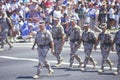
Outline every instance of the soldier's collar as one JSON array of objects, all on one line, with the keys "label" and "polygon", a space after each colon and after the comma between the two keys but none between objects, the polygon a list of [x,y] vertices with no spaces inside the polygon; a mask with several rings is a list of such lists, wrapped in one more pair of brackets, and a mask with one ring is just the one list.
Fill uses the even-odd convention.
[{"label": "soldier's collar", "polygon": [[110,34],[111,33],[106,30],[106,31],[102,33],[106,34]]},{"label": "soldier's collar", "polygon": [[58,25],[54,25],[55,27],[59,27],[60,24],[56,24]]},{"label": "soldier's collar", "polygon": [[91,32],[91,30],[89,28],[87,31],[85,30],[86,33]]},{"label": "soldier's collar", "polygon": [[77,26],[76,24],[73,28],[72,26],[73,29],[77,28]]},{"label": "soldier's collar", "polygon": [[44,30],[40,30],[40,32],[46,32],[47,30],[45,28]]}]

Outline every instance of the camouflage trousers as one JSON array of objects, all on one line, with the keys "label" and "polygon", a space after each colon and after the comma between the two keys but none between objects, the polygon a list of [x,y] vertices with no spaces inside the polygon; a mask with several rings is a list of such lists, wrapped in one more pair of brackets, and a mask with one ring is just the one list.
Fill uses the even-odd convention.
[{"label": "camouflage trousers", "polygon": [[74,59],[75,57],[77,61],[80,62],[81,59],[80,58],[76,52],[77,52],[78,48],[79,48],[77,43],[72,43],[71,41],[70,46],[71,50],[70,57],[70,64],[72,65],[74,61]]},{"label": "camouflage trousers", "polygon": [[110,47],[107,47],[103,45],[102,47],[101,45],[101,50],[102,60],[102,64],[101,62],[102,69],[103,69],[105,62],[109,64],[110,65],[111,65],[111,61],[108,57],[110,53]]},{"label": "camouflage trousers", "polygon": [[0,32],[0,38],[1,48],[4,48],[4,42],[5,40],[7,44],[11,47],[12,46],[7,37],[8,33],[9,32]]},{"label": "camouflage trousers", "polygon": [[84,46],[85,58],[84,63],[84,67],[86,67],[86,63],[87,64],[89,60],[95,65],[94,60],[91,55],[92,51],[93,45],[92,43],[87,43],[87,42],[83,44]]},{"label": "camouflage trousers", "polygon": [[48,46],[41,48],[39,47],[37,48],[39,60],[37,72],[38,75],[43,68],[43,64],[49,71],[51,68],[51,67],[49,63],[46,58],[47,54],[49,50],[49,46]]},{"label": "camouflage trousers", "polygon": [[54,49],[55,51],[54,56],[57,58],[58,64],[62,58],[61,55],[61,54],[63,47],[64,46],[60,43],[62,43],[61,39],[57,40],[54,40]]},{"label": "camouflage trousers", "polygon": [[116,49],[118,57],[118,60],[117,69],[120,70],[120,46],[116,45]]}]

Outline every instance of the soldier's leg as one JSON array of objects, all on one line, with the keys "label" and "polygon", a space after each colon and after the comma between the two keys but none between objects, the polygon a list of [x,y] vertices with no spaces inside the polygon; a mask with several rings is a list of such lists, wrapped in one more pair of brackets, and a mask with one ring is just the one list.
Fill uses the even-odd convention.
[{"label": "soldier's leg", "polygon": [[91,55],[89,59],[90,59],[90,60],[93,64],[93,65],[95,69],[97,63],[92,57]]},{"label": "soldier's leg", "polygon": [[107,57],[106,52],[104,48],[102,48],[101,52],[102,58],[101,69],[104,70],[104,66],[107,59]]},{"label": "soldier's leg", "polygon": [[36,79],[39,78],[40,74],[41,70],[42,72],[43,67],[42,62],[43,64],[44,58],[44,57],[42,53],[44,53],[44,52],[41,48],[37,48],[38,51],[39,61],[37,69],[36,75],[35,75],[32,77]]},{"label": "soldier's leg", "polygon": [[6,39],[6,40],[7,45],[8,43],[10,50],[13,46],[8,39],[7,37]]},{"label": "soldier's leg", "polygon": [[39,78],[40,74],[41,70],[42,72],[43,67],[42,62],[43,64],[45,59],[44,59],[46,56],[46,51],[45,53],[44,49],[42,49],[39,47],[37,48],[39,60],[37,71],[36,75],[35,75],[32,77],[36,79]]},{"label": "soldier's leg", "polygon": [[101,69],[104,70],[104,65],[106,60],[105,57],[102,57]]},{"label": "soldier's leg", "polygon": [[104,72],[104,66],[105,60],[103,56],[102,58],[101,69],[97,71],[100,73]]},{"label": "soldier's leg", "polygon": [[79,68],[83,63],[82,59],[77,55],[79,54],[75,54],[74,56],[79,63],[79,67],[78,65]]},{"label": "soldier's leg", "polygon": [[47,57],[47,53],[49,49],[47,48],[46,48],[42,50],[42,61],[45,66],[48,70],[48,74],[50,75],[53,74],[54,71],[52,69],[48,61],[47,60],[46,55]]},{"label": "soldier's leg", "polygon": [[5,48],[4,47],[4,33],[1,33],[1,49]]},{"label": "soldier's leg", "polygon": [[74,53],[71,52],[70,55],[70,63],[69,67],[73,67],[72,66],[74,62]]},{"label": "soldier's leg", "polygon": [[85,68],[87,63],[88,63],[89,58],[87,57],[85,57],[84,64],[84,68]]},{"label": "soldier's leg", "polygon": [[43,67],[40,61],[39,61],[37,69],[36,75],[33,76],[34,79],[38,79],[40,76],[40,72],[42,71]]},{"label": "soldier's leg", "polygon": [[111,70],[114,65],[108,57],[110,52],[110,50],[109,48],[106,52],[105,50],[106,55],[105,53],[106,61],[110,67]]},{"label": "soldier's leg", "polygon": [[79,63],[79,67],[78,65],[79,68],[83,63],[83,62],[79,56],[78,57],[78,53],[77,55],[76,52],[78,49],[77,44],[74,49],[74,54],[75,52],[74,57]]},{"label": "soldier's leg", "polygon": [[120,72],[120,51],[119,49],[118,56],[118,66],[117,64],[118,75]]},{"label": "soldier's leg", "polygon": [[56,66],[60,65],[63,60],[63,58],[61,56],[62,46],[58,43],[56,43],[54,47],[55,48],[55,52],[54,56],[56,57],[58,62],[57,62]]},{"label": "soldier's leg", "polygon": [[84,64],[82,69],[81,67],[81,70],[84,71],[86,70],[86,66],[88,62],[89,57],[88,59],[87,55],[84,60]]},{"label": "soldier's leg", "polygon": [[1,39],[1,49],[5,48],[4,47],[4,41],[5,40]]},{"label": "soldier's leg", "polygon": [[57,62],[58,60],[57,65],[61,65],[61,64],[63,60],[63,56],[62,58],[60,54],[62,54],[57,52],[56,54]]},{"label": "soldier's leg", "polygon": [[76,48],[74,43],[70,43],[71,52],[70,55],[70,63],[69,67],[72,67],[73,64],[76,51]]},{"label": "soldier's leg", "polygon": [[117,50],[118,59],[117,70],[113,73],[116,75],[120,74],[120,50],[119,49],[115,49]]},{"label": "soldier's leg", "polygon": [[44,62],[45,67],[48,69],[48,73],[49,75],[53,74],[54,70],[53,70],[47,60]]},{"label": "soldier's leg", "polygon": [[94,67],[96,67],[96,63],[98,62],[94,62],[96,61],[92,58],[91,54],[92,52],[92,48],[91,50],[90,48],[88,56],[90,61],[91,62],[92,62]]},{"label": "soldier's leg", "polygon": [[106,60],[110,67],[111,70],[114,65],[108,57],[107,60]]},{"label": "soldier's leg", "polygon": [[63,57],[61,57],[61,53],[63,48],[63,44],[61,44],[61,40],[59,45],[58,43],[58,50],[59,60],[58,61],[60,65],[63,60]]},{"label": "soldier's leg", "polygon": [[58,63],[56,64],[60,65],[62,63],[63,59],[64,58],[60,56],[60,53],[56,53],[57,55],[57,59]]},{"label": "soldier's leg", "polygon": [[36,75],[40,75],[41,70],[42,72],[43,67],[41,62],[39,62],[38,65],[37,71]]},{"label": "soldier's leg", "polygon": [[53,55],[57,58],[57,54],[56,51],[57,53],[56,47],[57,49],[56,44],[54,44],[54,49],[55,51]]},{"label": "soldier's leg", "polygon": [[85,51],[85,57],[84,64],[84,68],[86,68],[86,64],[88,64],[89,57],[88,53],[89,55],[89,50],[87,49],[85,49],[84,53]]},{"label": "soldier's leg", "polygon": [[88,57],[88,49],[84,49],[85,54],[84,65],[82,69],[80,70],[85,71],[86,70],[86,66],[88,63],[89,58]]},{"label": "soldier's leg", "polygon": [[104,72],[104,66],[106,59],[106,57],[104,55],[105,52],[102,48],[101,53],[102,57],[101,68],[101,69],[97,71],[100,73]]}]

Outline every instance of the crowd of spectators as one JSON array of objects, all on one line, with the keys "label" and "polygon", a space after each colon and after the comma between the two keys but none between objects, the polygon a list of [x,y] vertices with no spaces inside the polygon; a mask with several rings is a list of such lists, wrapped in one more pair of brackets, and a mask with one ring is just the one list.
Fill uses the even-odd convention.
[{"label": "crowd of spectators", "polygon": [[13,27],[11,28],[10,29],[9,34],[10,36],[12,32],[12,37],[14,42],[18,36],[22,36],[23,39],[29,39],[35,35],[38,29],[36,23],[40,21],[40,20],[44,20],[46,23],[46,29],[50,30],[52,26],[54,23],[53,18],[55,17],[59,17],[61,20],[61,22],[60,22],[64,28],[65,33],[66,33],[70,26],[70,21],[71,17],[75,17],[76,18],[76,22],[83,30],[83,25],[85,22],[90,23],[90,27],[93,31],[98,32],[100,32],[99,25],[102,23],[107,23],[107,28],[110,29],[114,28],[119,29],[120,27],[120,0],[0,0],[0,12],[4,13],[5,17],[9,18]]}]

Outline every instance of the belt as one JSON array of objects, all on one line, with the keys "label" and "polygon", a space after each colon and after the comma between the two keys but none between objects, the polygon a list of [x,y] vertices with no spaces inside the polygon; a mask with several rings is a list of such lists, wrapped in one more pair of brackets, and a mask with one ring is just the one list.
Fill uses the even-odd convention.
[{"label": "belt", "polygon": [[58,40],[62,39],[60,38],[62,37],[57,37],[52,39]]},{"label": "belt", "polygon": [[38,45],[38,47],[43,48],[47,46],[49,46],[49,44],[45,44],[47,45]]},{"label": "belt", "polygon": [[89,43],[89,44],[93,42],[91,41],[83,41],[83,43]]},{"label": "belt", "polygon": [[78,39],[72,39],[74,40],[70,40],[70,42],[74,43],[80,40]]},{"label": "belt", "polygon": [[102,43],[102,45],[109,46],[111,46],[111,43]]}]

